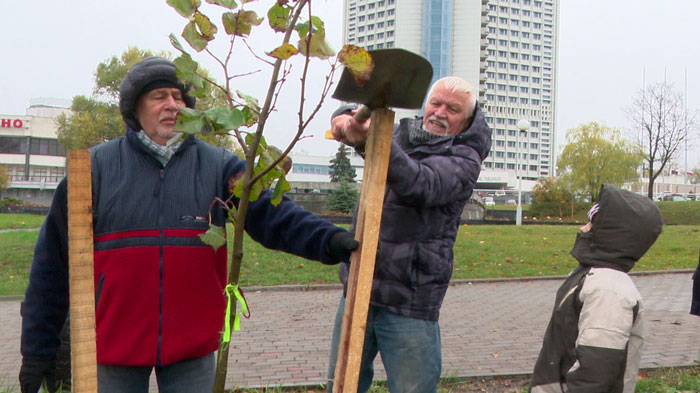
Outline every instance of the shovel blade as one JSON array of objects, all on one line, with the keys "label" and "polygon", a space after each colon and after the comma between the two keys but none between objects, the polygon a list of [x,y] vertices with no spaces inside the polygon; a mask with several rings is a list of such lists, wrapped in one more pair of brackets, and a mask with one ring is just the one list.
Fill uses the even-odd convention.
[{"label": "shovel blade", "polygon": [[414,53],[401,49],[381,49],[369,51],[375,65],[369,81],[363,86],[359,86],[348,69],[344,69],[336,90],[333,94],[333,98],[348,102],[363,104],[372,109],[383,107],[393,107],[409,109],[417,109],[421,107],[433,75],[433,70],[429,61]]}]

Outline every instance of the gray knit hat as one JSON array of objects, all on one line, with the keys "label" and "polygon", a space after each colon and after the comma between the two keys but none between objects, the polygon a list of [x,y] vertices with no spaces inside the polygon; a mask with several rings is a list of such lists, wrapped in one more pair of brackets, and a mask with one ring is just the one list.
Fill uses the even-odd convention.
[{"label": "gray knit hat", "polygon": [[136,105],[140,96],[145,93],[156,88],[167,87],[174,87],[180,89],[183,95],[183,99],[187,107],[191,108],[195,108],[195,98],[187,95],[188,87],[178,80],[175,71],[176,67],[174,63],[164,58],[158,57],[149,57],[132,66],[125,77],[120,86],[120,94],[119,109],[126,124],[133,129],[137,131],[142,128],[135,115]]}]

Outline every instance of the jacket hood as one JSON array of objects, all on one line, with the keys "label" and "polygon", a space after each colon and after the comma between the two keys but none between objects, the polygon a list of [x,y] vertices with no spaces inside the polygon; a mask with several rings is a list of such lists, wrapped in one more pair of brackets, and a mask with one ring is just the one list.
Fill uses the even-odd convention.
[{"label": "jacket hood", "polygon": [[149,57],[132,66],[123,80],[120,86],[120,94],[119,109],[126,124],[135,130],[141,130],[142,128],[135,115],[138,99],[142,94],[146,92],[145,88],[151,88],[155,86],[159,83],[175,86],[181,90],[183,94],[183,99],[187,107],[191,108],[195,107],[195,98],[186,94],[188,90],[188,86],[179,81],[176,75],[176,67],[174,63],[164,58],[156,57]]},{"label": "jacket hood", "polygon": [[[492,142],[492,131],[486,122],[485,118],[482,111],[477,103],[471,122],[463,131],[456,135],[436,137],[421,144],[428,146],[439,146],[449,140],[453,140],[455,144],[464,144],[476,150],[482,161],[487,157],[490,151]],[[422,118],[401,118],[398,128],[400,135],[399,141],[404,148],[409,148],[408,137],[408,132],[410,128],[422,129]]]},{"label": "jacket hood", "polygon": [[589,233],[579,233],[576,243],[571,253],[582,265],[611,268],[622,271],[628,272],[640,258],[644,255],[657,239],[662,230],[662,217],[659,209],[654,202],[645,196],[621,189],[609,184],[604,184],[599,195],[599,210],[595,217],[593,227]]}]

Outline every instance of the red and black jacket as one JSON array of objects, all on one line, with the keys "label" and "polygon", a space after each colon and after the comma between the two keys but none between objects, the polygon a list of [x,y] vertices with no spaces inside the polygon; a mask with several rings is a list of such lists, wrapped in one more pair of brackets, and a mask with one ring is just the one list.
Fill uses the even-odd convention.
[{"label": "red and black jacket", "polygon": [[[214,250],[200,241],[198,235],[208,230],[210,205],[216,197],[226,199],[229,195],[228,178],[244,170],[244,162],[224,149],[209,145],[193,137],[187,139],[164,168],[143,145],[132,130],[127,130],[127,136],[103,144],[92,149],[97,345],[97,359],[100,364],[137,366],[164,365],[203,356],[216,350],[223,325],[227,268],[227,247]],[[58,335],[68,308],[66,188],[65,179],[57,188],[52,206],[38,238],[28,286],[23,306],[22,355],[39,359],[54,358],[59,345]],[[341,229],[300,208],[287,198],[276,208],[269,201],[269,193],[265,193],[258,201],[250,205],[246,221],[246,230],[252,238],[267,247],[289,252],[302,257],[329,262],[325,247],[331,236]],[[226,214],[222,208],[212,208],[212,223],[224,227]]]}]

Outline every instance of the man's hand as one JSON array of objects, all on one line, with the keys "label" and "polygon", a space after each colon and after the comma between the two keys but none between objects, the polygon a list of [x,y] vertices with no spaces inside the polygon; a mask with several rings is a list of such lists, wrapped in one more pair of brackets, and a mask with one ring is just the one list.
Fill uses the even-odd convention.
[{"label": "man's hand", "polygon": [[359,242],[354,239],[354,234],[350,232],[342,231],[334,234],[328,242],[328,253],[333,263],[336,264],[342,262],[349,262],[351,253],[359,247]]},{"label": "man's hand", "polygon": [[56,365],[54,360],[35,360],[23,359],[19,375],[20,387],[22,393],[38,393],[44,380],[46,381],[46,387],[49,392],[53,393],[57,391],[56,382]]},{"label": "man's hand", "polygon": [[[357,147],[362,146],[366,143],[370,122],[369,120],[363,123],[359,123],[350,115],[344,113],[333,118],[331,122],[331,132],[334,138],[335,139],[348,145]],[[351,113],[355,114],[358,110],[356,109]]]}]

